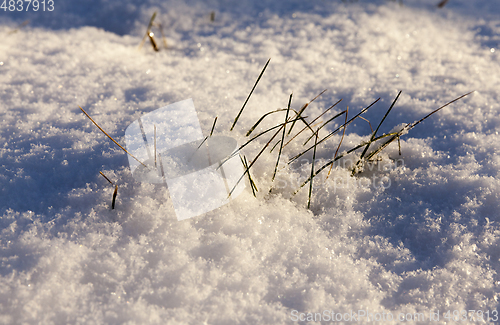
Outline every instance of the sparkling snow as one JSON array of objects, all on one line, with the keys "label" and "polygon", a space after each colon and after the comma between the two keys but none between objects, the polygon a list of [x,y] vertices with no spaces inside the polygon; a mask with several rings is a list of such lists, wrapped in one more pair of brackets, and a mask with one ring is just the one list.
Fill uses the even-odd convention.
[{"label": "sparkling snow", "polygon": [[[443,9],[437,9],[437,0],[371,1],[237,1],[233,0],[189,1],[58,1],[53,12],[0,12],[0,323],[16,324],[291,324],[295,315],[328,311],[395,315],[423,315],[429,324],[431,313],[439,311],[443,323],[446,311],[481,310],[492,317],[500,299],[500,105],[500,3],[486,0],[451,0]],[[284,148],[276,180],[271,182],[278,149],[265,152],[250,171],[260,192],[254,198],[246,177],[247,189],[230,204],[194,218],[178,222],[166,186],[136,182],[132,176],[126,154],[95,127],[79,110],[80,105],[112,136],[124,145],[126,127],[139,117],[168,104],[192,97],[204,135],[209,135],[215,116],[219,116],[214,134],[233,136],[241,145],[248,140],[244,134],[265,112],[286,106],[293,91],[292,108],[297,110],[325,89],[329,89],[304,111],[309,121],[338,100],[343,99],[323,120],[349,107],[350,118],[381,96],[381,100],[363,115],[375,128],[399,91],[403,93],[378,133],[390,132],[395,126],[417,121],[431,111],[469,91],[476,92],[434,114],[401,138],[401,157],[396,141],[384,150],[376,163],[355,177],[340,163],[325,180],[328,169],[314,179],[311,209],[307,209],[308,185],[292,194],[310,174],[312,151],[302,161],[285,168],[285,162],[299,152],[310,133]],[[161,50],[155,53],[149,43],[137,49],[152,14],[156,9],[170,48],[164,49],[158,29],[154,33]],[[370,138],[369,123],[359,119],[348,126],[340,153]],[[338,134],[319,146],[316,155],[318,166],[333,157],[342,135]],[[232,132],[228,131],[267,59],[271,62]],[[241,151],[251,161],[271,136],[260,138]],[[113,187],[99,174],[100,170],[119,186],[115,210],[110,209]],[[256,132],[284,121],[284,113],[269,116]],[[27,18],[31,23],[12,33]],[[373,323],[367,317],[358,319],[358,323]],[[333,129],[333,124],[321,131],[323,136]],[[356,154],[345,159],[356,162]]]}]

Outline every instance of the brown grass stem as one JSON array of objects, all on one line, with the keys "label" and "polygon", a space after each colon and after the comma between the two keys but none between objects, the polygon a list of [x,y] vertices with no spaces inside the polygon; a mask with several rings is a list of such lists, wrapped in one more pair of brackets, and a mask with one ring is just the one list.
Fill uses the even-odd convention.
[{"label": "brown grass stem", "polygon": [[147,168],[147,166],[130,153],[116,141],[99,126],[89,115],[83,108],[79,106],[79,107],[82,111],[99,129],[102,132],[118,146],[124,151],[137,161]]}]

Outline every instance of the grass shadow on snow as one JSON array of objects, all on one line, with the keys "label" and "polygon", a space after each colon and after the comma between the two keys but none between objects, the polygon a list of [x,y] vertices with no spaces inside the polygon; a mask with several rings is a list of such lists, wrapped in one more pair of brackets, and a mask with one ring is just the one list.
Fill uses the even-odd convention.
[{"label": "grass shadow on snow", "polygon": [[[27,138],[10,145],[11,150],[18,150],[27,155],[4,157],[4,164],[6,170],[2,183],[0,207],[0,211],[5,212],[8,208],[17,211],[25,211],[30,210],[38,214],[44,214],[50,207],[54,209],[63,208],[71,203],[67,195],[75,189],[87,187],[87,183],[95,183],[100,178],[99,171],[106,169],[115,169],[128,165],[127,156],[121,152],[111,150],[110,145],[105,139],[91,149],[80,150],[74,149],[64,150],[72,144],[66,135],[56,135],[37,140],[38,144],[48,149],[30,154],[31,140]],[[103,156],[103,152],[111,153]]]}]

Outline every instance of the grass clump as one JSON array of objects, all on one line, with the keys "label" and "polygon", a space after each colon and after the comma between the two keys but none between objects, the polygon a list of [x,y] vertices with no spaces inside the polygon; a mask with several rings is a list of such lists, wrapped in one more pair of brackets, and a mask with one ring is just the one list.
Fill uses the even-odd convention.
[{"label": "grass clump", "polygon": [[[307,147],[296,154],[289,160],[289,165],[305,154],[312,150],[312,159],[310,176],[305,180],[293,194],[297,193],[302,187],[309,183],[309,189],[307,207],[311,206],[313,187],[313,179],[329,166],[328,177],[335,162],[349,154],[358,150],[363,149],[356,163],[352,168],[352,176],[358,174],[366,163],[370,162],[390,144],[397,140],[400,156],[401,150],[400,137],[404,135],[409,131],[438,111],[472,93],[472,91],[455,99],[438,108],[416,122],[408,123],[398,130],[387,134],[377,135],[379,130],[389,114],[393,109],[402,92],[400,90],[374,131],[370,122],[361,115],[380,101],[380,97],[374,101],[348,120],[349,107],[323,122],[313,131],[314,124],[329,111],[340,103],[342,98],[309,122],[302,115],[307,107],[316,99],[326,91],[323,91],[309,102],[303,105],[300,110],[296,111],[291,108],[292,95],[291,94],[286,109],[278,109],[266,112],[257,121],[246,133],[247,137],[251,135],[264,118],[276,113],[285,112],[284,122],[270,127],[252,138],[239,147],[239,151],[260,137],[270,132],[275,131],[253,160],[248,164],[246,158],[241,160],[245,170],[233,190],[246,173],[248,174],[254,196],[256,187],[254,181],[250,175],[250,169],[265,150],[270,146],[277,136],[281,133],[281,139],[277,140],[272,147],[271,152],[279,146],[278,157],[272,174],[271,183],[275,180],[285,147],[297,138],[299,134],[307,130],[312,132],[301,146],[305,147],[314,137],[314,145]],[[364,141],[340,154],[339,151],[346,133],[347,126],[358,118],[361,118],[369,123],[371,135],[368,140]],[[318,146],[332,137],[342,130],[342,135],[332,159],[316,169],[315,162]],[[330,123],[344,114],[344,122],[321,139],[318,133]],[[230,130],[233,129],[248,101],[269,63],[269,58],[233,123]],[[301,121],[306,125],[294,134],[293,127],[297,121]],[[295,117],[291,118],[289,113],[294,111]],[[285,127],[290,122],[290,128]],[[376,148],[370,151],[377,144]]]}]

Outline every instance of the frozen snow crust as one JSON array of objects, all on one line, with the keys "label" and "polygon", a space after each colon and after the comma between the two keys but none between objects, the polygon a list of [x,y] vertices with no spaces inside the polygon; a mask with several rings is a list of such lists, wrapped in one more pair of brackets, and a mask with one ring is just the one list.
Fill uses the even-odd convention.
[{"label": "frozen snow crust", "polygon": [[[211,1],[205,2],[110,1],[56,2],[55,12],[0,13],[0,166],[0,254],[0,324],[291,324],[296,313],[353,312],[394,315],[423,313],[428,324],[430,312],[440,311],[441,323],[447,310],[499,310],[500,268],[499,94],[500,12],[497,1],[451,1],[441,10],[435,9],[435,1],[387,1],[332,2]],[[255,199],[249,187],[233,202],[205,215],[178,222],[166,187],[134,181],[125,155],[80,112],[79,104],[116,140],[124,145],[126,127],[138,117],[170,103],[193,97],[204,136],[209,134],[215,116],[219,116],[214,134],[234,137],[241,144],[247,141],[245,133],[265,112],[284,107],[293,91],[293,109],[298,109],[324,89],[329,90],[310,105],[304,114],[313,118],[342,97],[343,101],[326,118],[349,107],[351,117],[380,96],[381,100],[364,115],[375,128],[399,90],[404,91],[379,132],[388,132],[399,124],[416,121],[443,104],[473,89],[473,94],[433,115],[401,138],[402,156],[396,142],[383,151],[378,164],[353,178],[349,170],[338,165],[326,181],[326,173],[315,178],[311,209],[306,209],[308,190],[306,186],[293,196],[297,181],[310,175],[310,159],[279,170],[275,183],[270,183],[278,151],[264,153],[251,170],[259,191]],[[140,51],[137,47],[154,10],[164,26],[170,49],[154,52],[147,42]],[[369,138],[370,126],[360,118],[348,126],[341,153]],[[232,133],[229,128],[268,57],[272,60]],[[340,133],[317,148],[316,158],[322,163],[332,158],[340,140]],[[270,137],[263,137],[241,150],[251,161]],[[282,163],[300,152],[307,135],[283,150]],[[109,209],[113,188],[99,173],[103,171],[119,188],[115,210]],[[267,118],[260,130],[284,121],[284,112]],[[27,18],[32,22],[12,35],[8,33]],[[368,318],[359,318],[357,323],[374,323]]]}]

